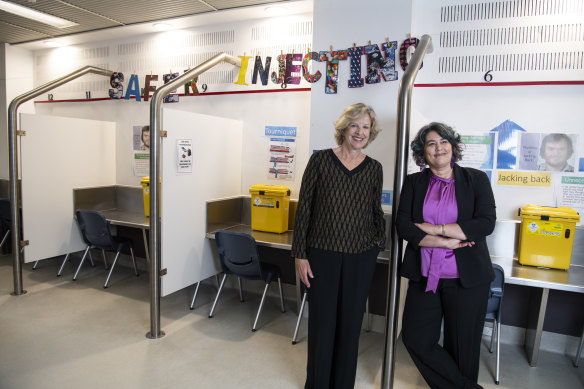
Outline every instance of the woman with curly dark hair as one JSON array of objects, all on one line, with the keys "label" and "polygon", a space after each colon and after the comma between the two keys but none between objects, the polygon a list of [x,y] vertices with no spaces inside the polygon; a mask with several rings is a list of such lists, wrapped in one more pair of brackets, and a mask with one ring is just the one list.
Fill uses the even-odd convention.
[{"label": "woman with curly dark hair", "polygon": [[[479,170],[461,167],[455,163],[461,159],[463,147],[459,135],[450,127],[441,123],[431,123],[420,130],[411,144],[413,158],[423,171],[407,176],[401,193],[396,224],[398,235],[408,242],[401,267],[401,275],[410,279],[402,321],[402,340],[423,377],[431,388],[482,388],[478,383],[480,345],[485,317],[490,283],[495,278],[485,238],[494,230],[496,218],[495,202],[489,179],[485,173]],[[439,344],[442,322],[444,322],[444,336],[443,347]]]}]

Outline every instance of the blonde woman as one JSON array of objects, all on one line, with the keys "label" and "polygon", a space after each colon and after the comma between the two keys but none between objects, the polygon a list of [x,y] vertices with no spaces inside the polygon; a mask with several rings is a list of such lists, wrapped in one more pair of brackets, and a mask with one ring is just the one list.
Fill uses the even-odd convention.
[{"label": "blonde woman", "polygon": [[374,140],[380,131],[375,113],[371,107],[358,102],[346,108],[335,124],[335,137],[338,147],[315,152],[310,158],[303,176],[296,215],[292,252],[299,277],[309,290],[308,354],[306,388],[326,389],[353,388],[355,380],[360,330],[378,253],[385,246],[385,226],[381,204],[383,176],[381,164],[363,153],[363,149]]}]

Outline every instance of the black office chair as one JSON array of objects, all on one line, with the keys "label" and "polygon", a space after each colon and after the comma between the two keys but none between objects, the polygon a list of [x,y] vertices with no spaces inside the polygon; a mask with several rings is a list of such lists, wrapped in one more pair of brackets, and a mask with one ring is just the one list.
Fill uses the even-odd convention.
[{"label": "black office chair", "polygon": [[306,301],[308,296],[308,292],[309,288],[308,288],[301,282],[302,299],[300,307],[297,321],[295,329],[292,340],[292,344],[295,345],[297,342],[297,337],[299,328],[303,314],[304,309]]},{"label": "black office chair", "polygon": [[276,277],[278,280],[282,313],[285,312],[280,275],[280,270],[277,266],[272,264],[260,263],[259,257],[255,240],[252,236],[248,234],[223,230],[218,230],[215,234],[215,240],[219,256],[222,269],[224,274],[211,310],[208,318],[212,318],[219,297],[225,282],[227,275],[232,274],[237,276],[239,283],[240,301],[243,301],[243,295],[241,283],[241,279],[254,280],[262,280],[266,283],[259,307],[253,324],[252,331],[256,331],[257,324],[265,299],[270,282]]},{"label": "black office chair", "polygon": [[97,211],[80,209],[76,211],[77,221],[81,230],[83,238],[87,246],[86,250],[74,276],[73,279],[75,281],[89,251],[93,248],[101,249],[104,255],[104,259],[107,269],[107,260],[105,256],[105,251],[115,251],[116,255],[111,267],[103,288],[107,288],[111,276],[120,254],[121,250],[128,247],[130,251],[135,274],[137,277],[139,274],[136,265],[131,238],[127,238],[112,236],[110,232],[109,225],[103,214]]},{"label": "black office chair", "polygon": [[495,383],[499,386],[500,360],[500,337],[502,302],[504,289],[505,275],[502,267],[496,264],[492,264],[495,275],[495,279],[491,282],[487,307],[486,320],[493,322],[493,327],[491,335],[491,340],[489,350],[492,354],[493,350],[493,343],[496,334],[497,347],[496,364],[496,372]]},{"label": "black office chair", "polygon": [[[196,283],[195,289],[191,302],[189,309],[192,310],[194,309],[196,300],[200,286],[200,285],[202,281],[200,281]],[[218,274],[215,275],[215,276],[217,288],[219,288],[220,283],[219,280]]]},{"label": "black office chair", "polygon": [[579,362],[582,352],[584,345],[584,326],[583,329],[582,334],[580,340],[580,341],[576,354],[574,361],[574,366],[577,367],[579,366]]}]

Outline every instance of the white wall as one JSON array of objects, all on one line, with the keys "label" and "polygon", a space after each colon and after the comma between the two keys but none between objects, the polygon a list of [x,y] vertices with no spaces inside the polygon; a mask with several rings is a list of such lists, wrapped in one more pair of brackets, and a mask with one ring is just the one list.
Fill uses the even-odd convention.
[{"label": "white wall", "polygon": [[[9,179],[8,137],[7,126],[7,114],[8,106],[14,98],[24,93],[33,89],[33,53],[28,50],[0,43],[0,157],[0,179]],[[34,112],[34,106],[32,101],[20,105],[18,112],[21,113],[25,112],[29,113]]]},{"label": "white wall", "polygon": [[[336,146],[334,139],[334,123],[345,107],[353,103],[362,102],[372,106],[378,116],[383,131],[365,152],[382,163],[384,171],[384,189],[392,190],[395,158],[395,139],[397,94],[400,80],[403,74],[398,61],[396,66],[399,76],[398,80],[365,85],[361,88],[347,88],[350,70],[348,59],[339,63],[339,81],[337,94],[325,94],[323,81],[312,85],[310,129],[310,151]],[[400,44],[410,31],[412,5],[409,1],[391,0],[370,0],[358,2],[353,0],[339,0],[332,2],[325,0],[315,0],[313,18],[314,29],[313,38],[313,46],[320,50],[328,50],[332,44],[334,50],[351,48],[355,42],[358,46],[367,45],[369,41],[380,45],[387,38]],[[366,58],[362,56],[362,77],[366,74]],[[399,51],[395,51],[397,60]]]},{"label": "white wall", "polygon": [[[265,125],[288,126],[298,127],[297,144],[297,167],[303,169],[308,160],[309,120],[310,100],[310,92],[287,92],[285,93],[268,93],[214,96],[182,97],[179,103],[169,104],[169,107],[199,113],[240,120],[244,123],[243,130],[242,193],[246,195],[251,185],[260,183],[286,185],[292,189],[292,197],[297,197],[301,179],[301,171],[298,170],[294,180],[271,180],[267,178],[268,138],[263,135]],[[132,167],[132,125],[149,124],[149,103],[132,101],[124,101],[36,104],[37,113],[60,116],[65,116],[98,120],[105,118],[117,123],[116,175],[118,185],[139,185],[140,177],[133,176]]]},{"label": "white wall", "polygon": [[[111,185],[115,184],[115,161],[113,157],[116,143],[114,123],[110,122],[67,118],[34,114],[21,114],[22,126],[27,130],[26,136],[22,137],[21,158],[22,173],[23,239],[30,241],[24,252],[25,262],[31,262],[82,250],[86,247],[82,239],[73,216],[74,207],[73,188]],[[46,147],[52,142],[66,142],[73,147]]]},{"label": "white wall", "polygon": [[[225,198],[239,195],[241,184],[241,172],[239,168],[242,158],[242,122],[168,108],[163,124],[169,135],[161,141],[161,149],[166,158],[162,167],[162,203],[161,212],[164,216],[161,221],[161,267],[167,269],[167,274],[161,279],[162,297],[219,273],[221,269],[218,261],[213,261],[212,242],[205,237],[206,229],[206,201],[211,198]],[[187,173],[177,171],[177,160],[178,156],[177,143],[180,139],[192,141],[191,167],[192,171]]]},{"label": "white wall", "polygon": [[[263,93],[255,95],[235,95],[213,96],[185,99],[185,108],[192,112],[207,113],[227,118],[238,119],[243,122],[243,153],[242,176],[242,194],[248,194],[251,186],[255,184],[262,184],[285,185],[291,188],[291,198],[297,198],[300,186],[303,171],[308,159],[309,126],[310,92],[287,92],[285,93]],[[296,174],[294,180],[276,180],[267,178],[268,138],[264,134],[265,125],[278,126],[288,126],[297,127],[297,142]]]}]

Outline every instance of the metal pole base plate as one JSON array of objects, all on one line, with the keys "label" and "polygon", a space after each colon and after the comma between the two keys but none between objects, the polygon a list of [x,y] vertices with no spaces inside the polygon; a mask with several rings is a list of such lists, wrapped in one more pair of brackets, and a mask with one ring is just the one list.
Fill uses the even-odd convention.
[{"label": "metal pole base plate", "polygon": [[10,295],[15,296],[19,296],[27,293],[27,291],[26,290],[22,290],[22,292],[21,293],[11,292]]},{"label": "metal pole base plate", "polygon": [[150,339],[157,339],[165,336],[165,335],[164,331],[160,331],[158,335],[156,336],[154,335],[149,331],[146,335],[147,338]]}]

